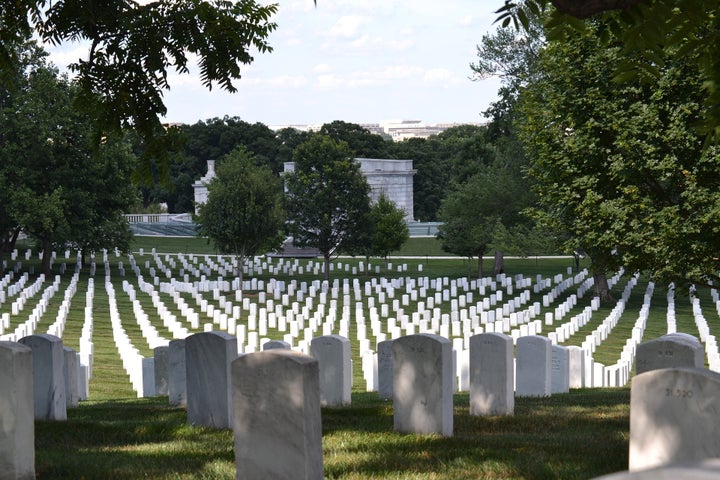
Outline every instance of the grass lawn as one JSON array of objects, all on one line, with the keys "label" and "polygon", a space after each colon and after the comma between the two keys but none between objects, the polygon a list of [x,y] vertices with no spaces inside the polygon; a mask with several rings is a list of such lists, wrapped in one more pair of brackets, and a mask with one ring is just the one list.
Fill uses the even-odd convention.
[{"label": "grass lawn", "polygon": [[[467,392],[454,396],[454,436],[400,434],[393,431],[392,402],[381,400],[375,392],[366,392],[360,367],[359,346],[351,329],[354,369],[352,406],[322,409],[324,476],[329,479],[586,479],[628,468],[629,388],[580,389],[546,398],[517,398],[513,417],[471,417]],[[231,479],[235,477],[232,432],[187,426],[185,410],[169,406],[166,397],[137,399],[122,368],[109,325],[108,297],[104,283],[108,277],[117,295],[118,309],[129,337],[145,356],[151,354],[134,319],[132,304],[121,288],[124,280],[138,285],[136,275],[130,271],[128,258],[109,254],[109,278],[100,263],[95,274],[93,302],[95,359],[89,400],[68,411],[68,422],[36,422],[36,471],[39,479]],[[422,241],[407,247],[415,259],[370,260],[387,277],[460,278],[467,275],[468,265],[464,259],[440,258],[436,243]],[[133,244],[134,258],[143,277],[150,282],[150,268],[159,268],[149,251],[201,256],[215,254],[205,240],[194,238],[168,239],[141,237]],[[648,280],[641,278],[616,329],[595,352],[595,360],[608,364],[615,363],[638,315]],[[566,275],[571,259],[506,259],[506,275],[523,274],[528,277]],[[63,338],[65,345],[77,349],[90,277],[86,267],[71,305]],[[665,290],[657,286],[644,339],[654,338],[665,333],[667,305]],[[677,298],[678,329],[697,336],[688,299]],[[61,291],[53,298],[43,320],[47,325],[54,319],[72,274],[70,267],[62,277]],[[162,335],[171,338],[156,314],[149,295],[138,295],[139,303]],[[577,344],[606,317],[611,307],[603,306],[590,323],[565,344]],[[340,259],[344,265],[333,273],[333,280],[353,276],[343,269],[357,266],[362,259]],[[279,277],[289,281],[313,281],[319,278],[308,271],[301,275]],[[176,255],[160,256],[160,262],[174,261],[173,276],[181,276]],[[13,325],[25,321],[36,297],[21,314],[11,318]],[[582,310],[591,301],[588,294],[565,319]],[[180,316],[169,295],[162,294],[164,304]],[[372,279],[376,274],[357,273],[360,283]],[[618,298],[626,282],[621,280],[612,290]],[[123,261],[127,276],[119,276],[117,262]],[[10,302],[0,305],[0,314],[10,311]],[[25,261],[21,254],[23,271],[37,260]],[[266,271],[255,276],[266,281],[272,276]],[[268,332],[268,337],[282,338],[279,332]],[[558,302],[575,292],[570,288]],[[486,272],[493,266],[488,258]],[[709,293],[702,303],[709,305]]]}]

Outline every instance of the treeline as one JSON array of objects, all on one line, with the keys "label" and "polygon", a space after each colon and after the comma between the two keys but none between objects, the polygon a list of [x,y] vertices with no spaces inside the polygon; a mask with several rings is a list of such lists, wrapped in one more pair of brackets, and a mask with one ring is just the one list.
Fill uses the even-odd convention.
[{"label": "treeline", "polygon": [[[395,143],[388,137],[372,133],[359,125],[337,120],[324,125],[318,133],[347,143],[355,157],[368,158],[411,159],[417,172],[414,178],[414,210],[416,219],[422,221],[437,221],[441,202],[455,183],[461,183],[482,169],[493,164],[498,155],[510,155],[501,148],[488,127],[468,125],[453,127],[427,139],[414,138]],[[172,133],[181,147],[170,155],[167,179],[157,174],[141,183],[142,201],[135,208],[151,208],[152,204],[166,203],[169,213],[194,212],[194,194],[192,184],[207,172],[207,160],[220,161],[240,145],[253,154],[258,162],[269,167],[275,173],[282,172],[284,163],[292,161],[295,148],[309,139],[312,133],[286,128],[275,132],[262,123],[249,123],[237,117],[211,118],[194,124],[171,127]],[[519,155],[514,158],[507,158],[507,163],[521,163],[523,158]]]}]

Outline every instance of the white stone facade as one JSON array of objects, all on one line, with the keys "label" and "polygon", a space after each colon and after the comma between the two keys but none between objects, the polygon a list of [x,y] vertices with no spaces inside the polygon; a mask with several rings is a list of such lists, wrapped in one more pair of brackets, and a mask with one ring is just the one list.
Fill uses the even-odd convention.
[{"label": "white stone facade", "polygon": [[377,201],[382,193],[404,211],[408,222],[413,221],[414,214],[413,205],[414,199],[413,194],[414,190],[413,177],[416,172],[413,168],[413,160],[374,159],[356,158],[360,163],[361,171],[365,176],[371,189],[370,197],[373,202]]},{"label": "white stone facade", "polygon": [[207,185],[215,176],[215,160],[207,160],[208,170],[206,174],[197,181],[193,183],[194,195],[195,213],[198,214],[198,205],[206,203],[208,196],[208,190]]},{"label": "white stone facade", "polygon": [[[399,208],[404,211],[407,222],[413,222],[414,212],[413,208],[414,196],[413,177],[417,171],[413,169],[413,160],[380,159],[355,158],[360,164],[360,170],[366,178],[371,190],[370,197],[372,202],[376,202],[382,193]],[[294,162],[286,162],[283,168],[285,173],[294,171]]]},{"label": "white stone facade", "polygon": [[[404,211],[406,220],[412,223],[414,215],[413,205],[414,197],[413,177],[417,171],[413,169],[413,160],[379,159],[356,158],[360,165],[361,171],[366,178],[371,190],[370,197],[372,202],[376,202],[382,193]],[[215,169],[214,160],[208,160],[208,171],[205,175],[193,184],[196,213],[198,205],[206,202],[208,194],[207,184],[215,177]],[[294,162],[285,162],[284,167],[284,173],[294,171]]]}]

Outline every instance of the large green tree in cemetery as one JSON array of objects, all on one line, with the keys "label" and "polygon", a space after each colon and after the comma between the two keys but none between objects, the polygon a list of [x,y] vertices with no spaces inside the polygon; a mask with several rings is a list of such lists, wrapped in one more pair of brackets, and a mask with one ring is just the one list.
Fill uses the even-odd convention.
[{"label": "large green tree in cemetery", "polygon": [[240,146],[221,160],[216,168],[216,177],[208,185],[208,197],[207,202],[199,206],[198,222],[200,226],[199,233],[209,238],[222,253],[228,253],[236,256],[236,272],[241,282],[243,278],[243,267],[246,259],[258,254],[265,253],[279,247],[284,239],[282,233],[285,217],[282,205],[282,189],[279,177],[271,171],[267,165],[258,165],[255,157]]},{"label": "large green tree in cemetery", "polygon": [[366,249],[370,241],[370,212],[369,187],[347,143],[317,134],[296,148],[294,153],[295,171],[285,175],[286,189],[286,201],[290,232],[297,246],[317,248],[323,254],[325,279],[329,279],[329,266],[331,257],[341,252],[350,253],[360,253]]},{"label": "large green tree in cemetery", "polygon": [[167,112],[162,96],[168,85],[169,72],[189,73],[189,63],[196,57],[202,83],[209,88],[218,87],[235,92],[235,81],[241,78],[241,66],[252,63],[254,52],[266,52],[272,50],[266,38],[277,26],[271,19],[278,5],[263,5],[253,0],[227,1],[186,0],[178,1],[137,2],[133,0],[117,0],[101,2],[26,0],[3,2],[0,8],[0,77],[4,82],[13,80],[13,73],[22,60],[21,53],[12,47],[35,34],[43,41],[55,44],[78,41],[87,43],[87,55],[70,65],[79,85],[78,104],[92,120],[98,143],[108,131],[129,127],[138,131],[145,140],[147,160],[162,155],[164,151],[158,141],[164,132],[159,118]]},{"label": "large green tree in cemetery", "polygon": [[706,121],[704,105],[707,99],[702,71],[698,66],[702,52],[668,51],[652,81],[617,82],[613,80],[615,68],[625,57],[621,39],[601,45],[600,37],[612,35],[603,21],[589,22],[582,31],[558,41],[551,41],[541,56],[542,77],[523,92],[523,138],[533,161],[531,170],[543,208],[538,214],[549,224],[570,232],[568,246],[585,249],[591,256],[596,274],[625,265],[631,271],[648,270],[659,280],[700,283],[717,278],[717,232],[720,228],[718,155],[715,146],[705,146],[705,135],[696,127]]},{"label": "large green tree in cemetery", "polygon": [[523,215],[523,210],[535,204],[529,182],[524,173],[527,160],[516,134],[515,120],[518,116],[517,100],[520,90],[532,80],[535,61],[542,42],[540,27],[534,24],[530,34],[521,36],[511,29],[501,28],[494,33],[484,36],[477,48],[477,62],[471,65],[474,75],[479,79],[497,75],[503,80],[498,99],[486,113],[492,119],[486,128],[472,128],[468,126],[444,132],[438,136],[450,139],[463,138],[456,131],[466,134],[454,156],[453,181],[437,215],[444,224],[440,227],[438,235],[446,251],[478,260],[478,276],[482,276],[482,257],[494,249],[496,254],[494,274],[502,272],[502,253],[507,250],[517,254],[526,254],[536,248],[539,241],[532,237],[538,233],[529,218]]},{"label": "large green tree in cemetery", "polygon": [[598,37],[602,45],[608,45],[613,41],[622,46],[612,75],[618,80],[637,79],[653,80],[661,76],[666,59],[691,54],[702,82],[703,96],[702,103],[704,107],[701,121],[695,127],[711,140],[717,141],[720,134],[720,70],[717,65],[717,59],[720,52],[720,2],[716,0],[670,0],[666,1],[620,0],[506,0],[504,6],[498,11],[500,20],[504,26],[514,23],[516,28],[528,27],[532,17],[545,12],[547,16],[548,37],[561,42],[575,31],[582,31],[591,24],[582,19],[603,20],[603,29]]},{"label": "large green tree in cemetery", "polygon": [[[527,219],[521,213],[529,203],[528,197],[530,193],[520,172],[502,165],[495,164],[486,167],[463,182],[455,184],[443,201],[438,216],[443,223],[439,228],[437,236],[440,240],[442,247],[445,251],[477,260],[477,277],[483,277],[482,260],[492,247],[501,252],[503,245],[503,233],[526,223]],[[495,274],[500,273],[501,265],[497,264]]]},{"label": "large green tree in cemetery", "polygon": [[371,239],[369,246],[368,253],[370,255],[386,258],[391,252],[399,250],[409,239],[409,230],[406,219],[406,212],[399,207],[382,192],[378,199],[371,206],[370,214],[372,230]]},{"label": "large green tree in cemetery", "polygon": [[5,186],[3,206],[6,229],[2,238],[9,238],[19,227],[40,242],[43,253],[43,273],[50,274],[50,253],[54,247],[74,246],[82,250],[117,247],[126,248],[130,240],[129,228],[122,215],[134,197],[129,174],[135,166],[135,159],[128,147],[117,144],[114,136],[107,137],[99,146],[93,143],[91,125],[87,117],[74,108],[75,86],[59,75],[57,70],[45,64],[42,53],[32,44],[26,44],[22,49],[30,60],[18,74],[3,90],[0,112],[0,175]]}]

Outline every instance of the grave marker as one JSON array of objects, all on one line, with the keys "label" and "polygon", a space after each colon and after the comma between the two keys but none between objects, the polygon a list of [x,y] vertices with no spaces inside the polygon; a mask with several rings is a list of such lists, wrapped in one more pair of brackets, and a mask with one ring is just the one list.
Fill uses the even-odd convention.
[{"label": "grave marker", "polygon": [[633,378],[631,392],[629,470],[633,471],[681,462],[693,462],[720,456],[720,421],[718,415],[720,408],[720,374],[704,369],[678,367],[674,368],[650,370]]},{"label": "grave marker", "polygon": [[349,405],[351,401],[352,375],[350,342],[348,338],[338,335],[326,335],[311,339],[310,348],[312,356],[318,360],[320,380],[320,397],[322,406],[334,406]]},{"label": "grave marker", "polygon": [[237,343],[235,338],[224,332],[212,331],[194,334],[185,339],[188,424],[205,426],[217,428],[232,428],[232,411],[230,373],[230,364],[237,356]]},{"label": "grave marker", "polygon": [[0,386],[0,420],[0,478],[15,479],[35,479],[35,474],[34,414],[33,399],[33,352],[30,347],[14,342],[0,341]]},{"label": "grave marker", "polygon": [[170,341],[168,349],[168,396],[170,405],[183,406],[187,406],[186,370],[185,349],[185,339],[177,339]]},{"label": "grave marker", "polygon": [[638,344],[636,352],[636,375],[655,369],[677,367],[704,368],[704,349],[696,337],[683,333],[671,333],[649,341]]},{"label": "grave marker", "polygon": [[67,412],[64,371],[64,352],[61,338],[47,334],[37,334],[22,338],[18,342],[31,348],[33,357],[33,385],[35,418],[39,420],[54,420],[63,421],[67,419]]},{"label": "grave marker", "polygon": [[68,347],[63,347],[64,364],[63,367],[63,374],[65,382],[66,400],[66,408],[73,408],[79,406],[80,393],[79,362],[77,353],[72,349]]},{"label": "grave marker", "polygon": [[422,333],[398,338],[393,343],[393,394],[394,428],[398,432],[427,434],[436,433],[446,436],[453,436],[453,391],[452,346],[450,340],[435,334]]},{"label": "grave marker", "polygon": [[169,346],[159,346],[154,348],[154,368],[155,396],[164,396],[169,394],[168,376],[169,372]]},{"label": "grave marker", "polygon": [[551,374],[552,344],[549,338],[539,336],[528,336],[517,339],[516,368],[517,375],[516,394],[522,397],[540,397],[551,396]]},{"label": "grave marker", "polygon": [[470,339],[470,414],[479,416],[494,415],[514,415],[514,364],[513,357],[514,349],[512,337],[501,333],[492,333],[473,335]]},{"label": "grave marker", "polygon": [[282,349],[271,350],[245,355],[232,362],[233,416],[236,474],[237,479],[257,479],[266,478],[292,480],[296,479],[319,480],[323,479],[322,439],[319,375],[319,363],[314,357]]},{"label": "grave marker", "polygon": [[393,377],[392,346],[393,340],[385,340],[377,343],[377,355],[378,377],[378,395],[383,399],[393,399]]}]

